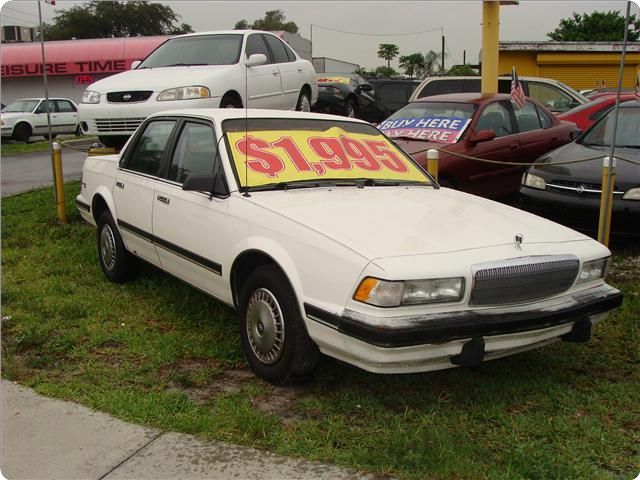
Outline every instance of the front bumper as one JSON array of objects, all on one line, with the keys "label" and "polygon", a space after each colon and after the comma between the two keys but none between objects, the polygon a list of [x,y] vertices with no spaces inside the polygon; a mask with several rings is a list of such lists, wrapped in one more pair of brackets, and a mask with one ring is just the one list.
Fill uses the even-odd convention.
[{"label": "front bumper", "polygon": [[[523,209],[571,227],[591,231],[596,231],[598,227],[600,203],[600,196],[582,197],[578,195],[574,195],[535,189],[523,186],[520,190],[520,204]],[[624,200],[620,198],[614,198],[612,210],[611,233],[640,235],[640,201],[630,200]]]},{"label": "front bumper", "polygon": [[476,363],[465,359],[470,348],[475,350],[481,343],[483,349],[471,356],[477,360],[488,360],[538,347],[561,338],[576,341],[575,330],[591,326],[606,317],[606,313],[622,305],[622,294],[616,289],[605,284],[548,301],[511,307],[467,310],[460,312],[429,314],[406,317],[376,317],[348,310],[340,317],[305,304],[309,332],[324,353],[356,365],[366,370],[382,373],[403,373],[434,370]]},{"label": "front bumper", "polygon": [[13,133],[13,126],[4,126],[2,127],[1,128],[1,136],[4,137],[12,137]]}]

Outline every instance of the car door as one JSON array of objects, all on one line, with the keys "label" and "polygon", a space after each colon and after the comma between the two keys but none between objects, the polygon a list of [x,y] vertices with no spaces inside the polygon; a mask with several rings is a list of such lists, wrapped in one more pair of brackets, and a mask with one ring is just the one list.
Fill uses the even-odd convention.
[{"label": "car door", "polygon": [[[479,111],[466,134],[464,144],[465,148],[464,155],[503,162],[507,164],[495,164],[476,161],[468,162],[467,178],[470,192],[482,196],[496,197],[504,194],[517,192],[519,187],[519,174],[521,167],[511,165],[507,163],[520,161],[518,136],[511,105],[509,101],[497,101],[486,104]],[[474,143],[469,140],[471,132],[477,132],[488,129],[494,131],[496,137],[491,140]]]},{"label": "car door", "polygon": [[257,33],[248,35],[245,50],[247,59],[254,54],[264,54],[267,58],[267,64],[250,67],[246,67],[247,84],[247,95],[248,93],[247,106],[250,108],[284,108],[278,106],[282,100],[282,89],[280,72],[277,65],[273,63],[273,59],[262,35]]},{"label": "car door", "polygon": [[75,133],[78,123],[78,115],[76,106],[69,100],[60,99],[55,101],[57,108],[57,114],[59,122],[57,126],[59,130],[57,133]]},{"label": "car door", "polygon": [[300,62],[296,61],[295,56],[292,61],[289,56],[294,52],[287,52],[287,47],[280,39],[273,35],[264,34],[264,38],[272,54],[275,63],[279,69],[282,88],[282,97],[275,99],[273,108],[295,110],[300,92],[304,83],[304,71]]},{"label": "car door", "polygon": [[[33,120],[33,135],[48,135],[47,105],[46,100],[42,100],[38,106],[34,111]],[[53,100],[48,100],[49,110],[49,115],[51,123],[51,129],[52,133],[60,133],[59,119],[57,113],[57,106]]]},{"label": "car door", "polygon": [[162,182],[158,182],[155,193],[153,213],[153,229],[157,250],[162,267],[172,274],[217,297],[225,297],[228,287],[222,278],[222,269],[231,265],[222,265],[222,259],[229,248],[224,240],[230,237],[224,232],[227,227],[227,218],[228,198],[218,198],[206,192],[182,191],[182,184],[189,175],[214,175],[222,168],[213,125],[209,122],[192,119],[185,119],[181,123],[172,154]]},{"label": "car door", "polygon": [[567,134],[566,129],[554,126],[553,122],[543,110],[539,108],[532,102],[526,101],[522,108],[515,108],[514,112],[519,132],[517,135],[520,147],[518,152],[521,162],[532,162],[545,153],[556,147],[563,137],[562,144],[567,143]]},{"label": "car door", "polygon": [[373,87],[360,76],[353,76],[350,80],[350,84],[354,89],[355,92],[358,96],[358,118],[360,118],[371,122],[375,121],[376,115],[376,101]]},{"label": "car door", "polygon": [[160,262],[154,244],[154,235],[152,223],[152,213],[155,206],[155,187],[158,179],[158,175],[167,156],[166,149],[176,124],[176,119],[159,118],[148,122],[136,136],[125,152],[120,166],[117,171],[113,192],[118,226],[128,250],[157,266]]}]

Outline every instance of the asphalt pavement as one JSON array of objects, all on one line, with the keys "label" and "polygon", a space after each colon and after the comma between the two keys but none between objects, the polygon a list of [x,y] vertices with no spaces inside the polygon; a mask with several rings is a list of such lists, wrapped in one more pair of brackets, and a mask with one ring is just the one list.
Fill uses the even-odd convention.
[{"label": "asphalt pavement", "polygon": [[333,465],[288,458],[264,451],[216,441],[206,441],[191,435],[167,432],[132,424],[74,403],[44,397],[11,381],[1,380],[2,395],[0,466],[1,474],[8,479],[94,479],[98,480],[133,479],[167,479],[194,480],[207,479],[278,480],[282,479],[311,480],[345,480],[350,479],[373,480],[383,478],[338,468]]}]

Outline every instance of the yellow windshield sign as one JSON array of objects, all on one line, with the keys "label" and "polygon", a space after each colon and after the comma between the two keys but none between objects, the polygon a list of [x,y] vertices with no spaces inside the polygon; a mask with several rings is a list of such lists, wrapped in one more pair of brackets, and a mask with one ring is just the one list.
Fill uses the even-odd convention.
[{"label": "yellow windshield sign", "polygon": [[320,83],[343,83],[348,84],[350,81],[350,79],[346,77],[327,77],[323,76],[317,78],[317,82]]},{"label": "yellow windshield sign", "polygon": [[232,155],[241,185],[245,187],[255,187],[280,182],[292,182],[304,180],[331,179],[382,179],[426,182],[427,179],[420,169],[412,163],[391,143],[383,136],[347,132],[337,126],[321,132],[302,130],[298,131],[282,130],[237,132],[227,133]]}]

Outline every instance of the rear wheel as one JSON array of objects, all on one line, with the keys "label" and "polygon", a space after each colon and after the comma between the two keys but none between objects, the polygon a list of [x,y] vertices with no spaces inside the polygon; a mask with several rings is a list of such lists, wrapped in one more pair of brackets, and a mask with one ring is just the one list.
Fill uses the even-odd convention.
[{"label": "rear wheel", "polygon": [[20,123],[14,127],[13,136],[14,140],[18,141],[27,142],[32,135],[32,130],[30,125],[26,123]]},{"label": "rear wheel", "polygon": [[311,110],[311,102],[309,96],[309,94],[305,91],[301,91],[296,106],[296,111],[310,112]]},{"label": "rear wheel", "polygon": [[98,222],[97,239],[98,252],[100,264],[103,271],[109,280],[116,283],[123,283],[130,280],[134,277],[137,270],[137,259],[126,250],[124,243],[117,227],[109,211],[105,211],[100,217]]},{"label": "rear wheel", "polygon": [[220,108],[242,108],[242,106],[238,99],[231,95],[227,94],[222,99],[220,104]]},{"label": "rear wheel", "polygon": [[346,102],[345,110],[345,114],[347,117],[354,118],[357,116],[357,106],[355,101],[351,98],[348,98]]},{"label": "rear wheel", "polygon": [[319,350],[307,333],[294,292],[287,278],[276,265],[265,265],[255,270],[249,277],[245,284],[240,297],[240,332],[244,353],[252,369],[257,375],[274,384],[284,384],[299,380],[312,372],[319,360]]}]

